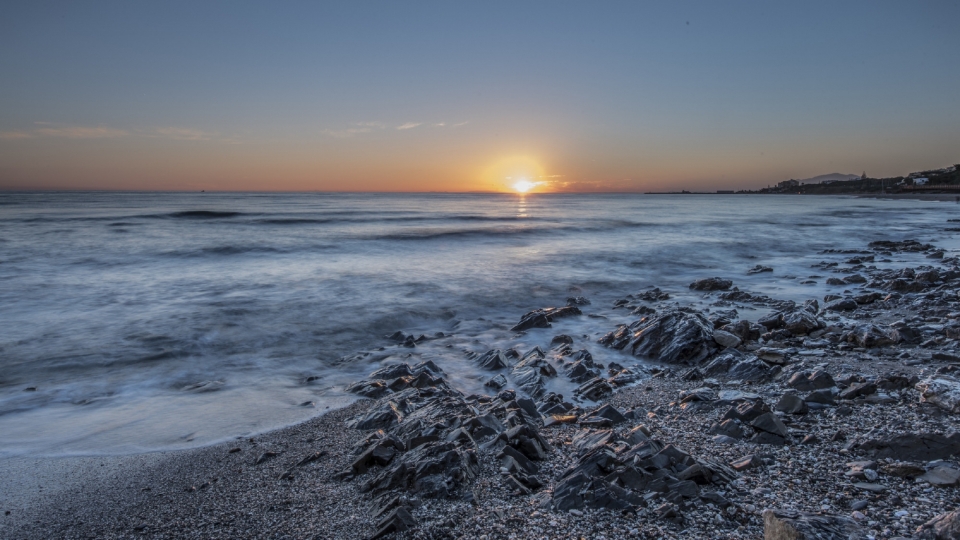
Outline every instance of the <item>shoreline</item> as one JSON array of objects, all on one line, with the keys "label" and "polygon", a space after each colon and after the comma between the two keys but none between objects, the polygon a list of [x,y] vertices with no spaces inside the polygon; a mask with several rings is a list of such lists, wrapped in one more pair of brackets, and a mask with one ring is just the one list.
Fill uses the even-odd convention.
[{"label": "shoreline", "polygon": [[[703,538],[758,538],[772,518],[795,528],[811,524],[800,512],[814,512],[834,526],[861,536],[914,537],[927,521],[960,506],[959,439],[935,456],[916,445],[899,454],[889,451],[891,438],[933,434],[948,436],[956,427],[956,413],[946,396],[938,401],[916,385],[934,376],[949,382],[960,371],[959,262],[933,246],[890,241],[854,253],[822,255],[841,262],[821,265],[816,271],[838,281],[837,297],[801,306],[751,294],[714,277],[694,284],[711,307],[707,311],[676,309],[659,289],[628,295],[618,306],[654,320],[672,346],[656,347],[659,368],[598,365],[575,349],[601,346],[596,339],[564,336],[540,345],[540,353],[480,357],[507,366],[514,388],[522,388],[518,366],[527,362],[539,376],[576,377],[585,368],[581,400],[546,394],[536,401],[491,389],[488,396],[465,396],[447,385],[442,370],[410,365],[409,375],[375,376],[356,388],[368,397],[297,424],[209,446],[132,455],[43,458],[13,457],[0,460],[0,536],[7,538],[151,538],[204,537],[370,538],[379,532],[397,538],[622,537]],[[669,466],[633,460],[653,474],[680,480],[663,488],[632,488],[624,476],[613,489],[587,477],[575,497],[563,489],[577,478],[564,471],[586,467],[591,456],[607,453],[621,466],[642,445],[671,450],[680,462]],[[426,477],[408,483],[376,485],[403,460],[422,459],[403,436],[410,417],[443,404],[433,422],[456,420],[443,429],[441,440],[421,429],[413,438],[435,437],[417,448],[453,450],[461,461],[445,465],[443,487]],[[519,332],[557,320],[576,321],[581,308],[530,311],[514,329]],[[871,262],[894,252],[929,256],[909,271],[878,270]],[[779,320],[737,321],[736,306],[759,306],[782,314]],[[601,342],[653,351],[633,332],[621,336],[613,323]],[[768,410],[772,428],[747,419],[723,422],[743,406]],[[703,336],[686,334],[667,319],[679,317],[696,327],[700,318],[713,317]],[[500,423],[520,429],[517,441],[537,441],[534,451],[489,427]],[[397,402],[407,423],[382,418]],[[484,426],[461,430],[479,414]],[[531,461],[510,455],[516,443]],[[702,470],[698,473],[680,464],[689,458]],[[830,385],[815,387],[815,377],[828,378]],[[382,452],[363,462],[364,450]],[[583,313],[608,309],[585,304]],[[359,419],[368,429],[349,427]]]}]

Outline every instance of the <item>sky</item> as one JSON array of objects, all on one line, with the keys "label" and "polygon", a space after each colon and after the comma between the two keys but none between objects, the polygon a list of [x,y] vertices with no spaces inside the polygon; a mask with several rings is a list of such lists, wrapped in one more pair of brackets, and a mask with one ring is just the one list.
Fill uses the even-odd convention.
[{"label": "sky", "polygon": [[760,188],[783,180],[836,172],[885,177],[960,163],[960,2],[536,2],[50,2],[34,0],[0,2],[0,189],[58,189],[322,191],[509,191],[520,180],[535,191],[637,191]]}]

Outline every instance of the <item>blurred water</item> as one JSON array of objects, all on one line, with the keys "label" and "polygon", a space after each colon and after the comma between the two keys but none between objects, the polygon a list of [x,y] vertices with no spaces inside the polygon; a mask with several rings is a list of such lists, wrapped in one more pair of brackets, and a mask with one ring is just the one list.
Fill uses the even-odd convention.
[{"label": "blurred water", "polygon": [[[26,452],[48,454],[137,451],[198,445],[295,422],[353,400],[341,388],[384,362],[402,360],[404,354],[383,337],[395,331],[454,334],[417,350],[417,356],[434,357],[464,389],[479,389],[484,375],[473,371],[462,350],[494,346],[543,346],[570,322],[517,339],[505,330],[529,309],[563,304],[569,295],[585,295],[594,302],[583,310],[608,317],[589,320],[587,328],[598,333],[614,328],[609,307],[614,299],[653,285],[684,295],[691,280],[716,275],[732,278],[743,289],[795,301],[823,295],[823,289],[799,283],[817,272],[810,268],[823,249],[861,249],[871,240],[913,238],[952,248],[940,233],[959,208],[947,203],[816,197],[736,196],[354,194],[87,193],[0,193],[0,455]],[[775,267],[774,274],[744,275],[756,263]],[[585,343],[596,356],[613,354]]]}]

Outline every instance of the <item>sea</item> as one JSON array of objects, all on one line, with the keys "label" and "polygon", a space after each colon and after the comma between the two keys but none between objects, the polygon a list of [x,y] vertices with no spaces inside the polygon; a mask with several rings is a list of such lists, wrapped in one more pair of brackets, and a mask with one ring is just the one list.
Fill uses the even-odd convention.
[{"label": "sea", "polygon": [[[959,248],[947,220],[960,216],[960,205],[949,202],[816,196],[732,195],[543,194],[150,193],[146,192],[1,192],[0,197],[0,456],[49,456],[137,453],[207,445],[300,422],[356,400],[344,387],[385,364],[434,360],[464,392],[482,392],[492,374],[478,369],[470,355],[494,348],[548,348],[553,335],[568,332],[599,361],[633,365],[646,361],[597,345],[596,338],[637,317],[613,308],[617,299],[658,286],[676,301],[711,308],[710,299],[688,287],[696,279],[716,276],[732,279],[739,289],[797,302],[834,292],[817,262],[851,257],[827,250],[863,250],[870,241],[916,239],[951,250]],[[528,310],[565,305],[570,297],[584,297],[583,316],[521,334],[509,330]],[[403,347],[388,337],[397,332],[427,337],[415,348]],[[922,264],[907,253],[875,264],[892,267]],[[741,305],[742,317],[755,318],[762,311]],[[747,274],[756,264],[772,267],[772,272]],[[560,376],[551,390],[570,393]]]}]

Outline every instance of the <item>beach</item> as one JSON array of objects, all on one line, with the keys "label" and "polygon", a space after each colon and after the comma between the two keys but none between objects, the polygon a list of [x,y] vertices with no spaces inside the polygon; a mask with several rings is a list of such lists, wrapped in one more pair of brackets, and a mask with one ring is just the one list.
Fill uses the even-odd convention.
[{"label": "beach", "polygon": [[[282,415],[252,431],[159,445],[134,452],[106,444],[98,453],[50,439],[0,459],[0,536],[7,538],[237,538],[581,538],[756,538],[775,527],[814,527],[858,537],[922,537],[936,527],[926,523],[957,508],[960,440],[955,431],[960,301],[955,290],[960,276],[949,226],[951,207],[895,208],[906,230],[851,229],[850,217],[885,220],[891,202],[845,199],[837,206],[804,210],[839,216],[831,231],[861,231],[762,256],[710,260],[731,247],[705,252],[700,264],[675,260],[639,280],[615,282],[565,278],[553,287],[508,298],[498,291],[488,303],[438,318],[394,319],[365,338],[367,346],[345,351],[312,381],[293,356],[287,410],[306,412],[300,420]],[[214,426],[224,408],[203,405],[238,383],[228,370],[213,379],[227,382],[202,392],[178,387],[170,399],[201,397],[190,406],[208,418],[181,417],[183,434],[195,432],[191,425]],[[23,381],[6,386],[28,397],[50,385]],[[685,272],[667,278],[672,264],[686,264]],[[78,408],[111,406],[110,398]],[[604,263],[612,275],[622,270],[608,260]],[[785,234],[780,225],[765,224],[775,234]],[[526,240],[516,248],[544,247]]]}]

